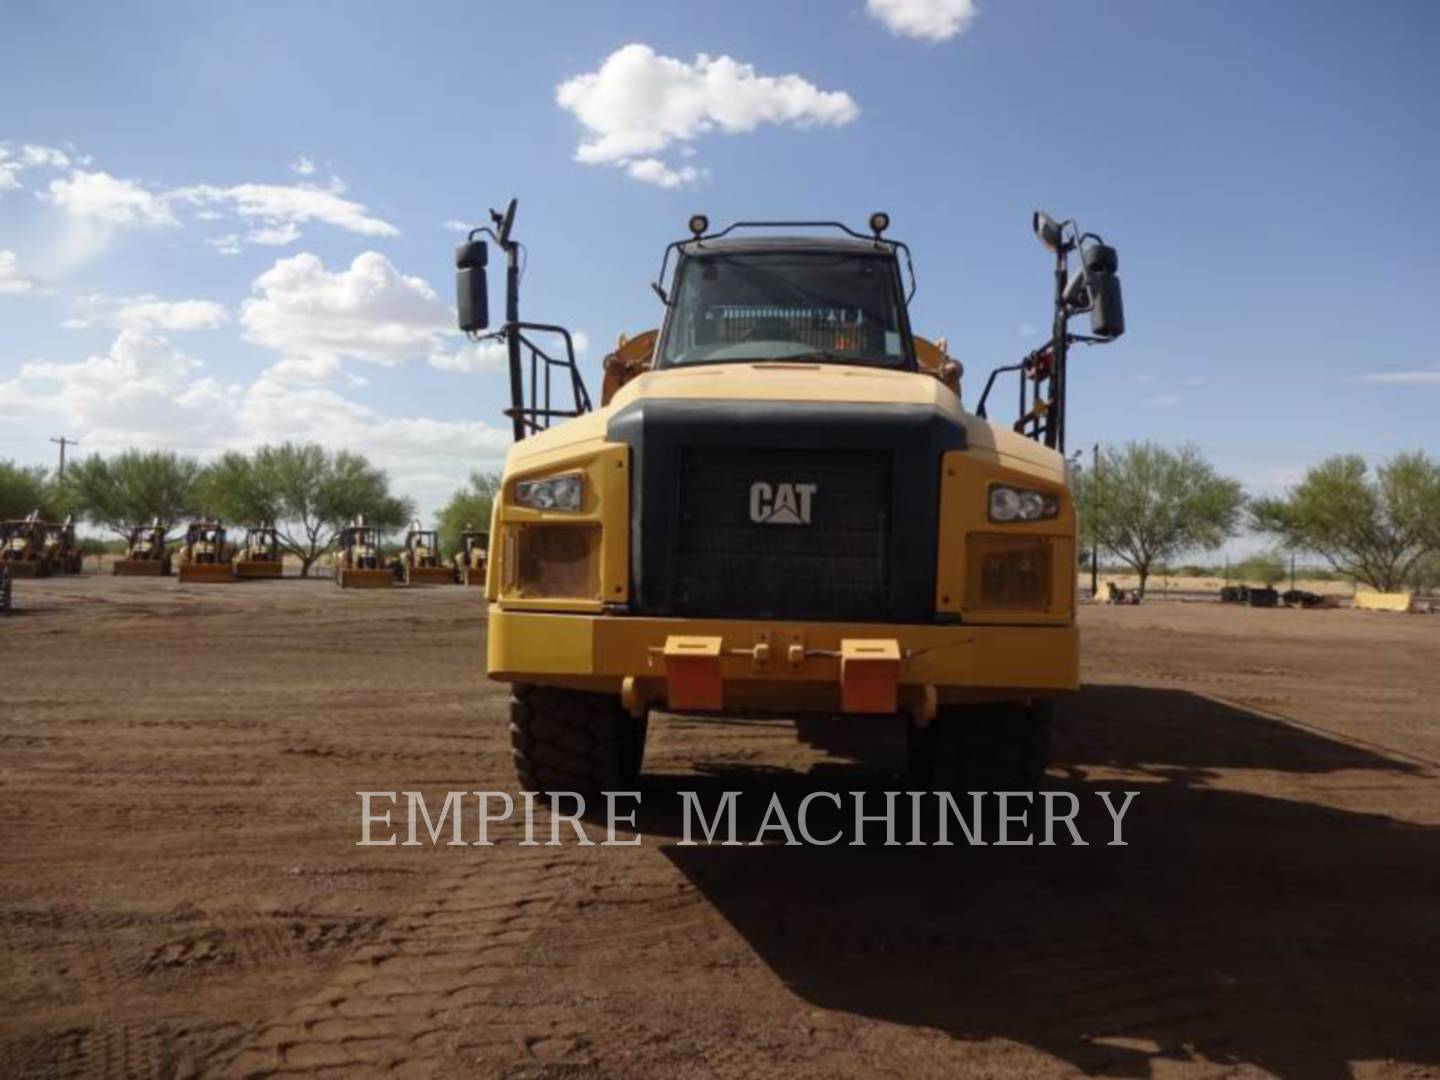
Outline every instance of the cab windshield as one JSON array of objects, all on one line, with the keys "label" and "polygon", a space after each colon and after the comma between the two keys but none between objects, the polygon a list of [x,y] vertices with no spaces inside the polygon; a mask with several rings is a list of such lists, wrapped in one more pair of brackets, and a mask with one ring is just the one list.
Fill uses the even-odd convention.
[{"label": "cab windshield", "polygon": [[886,255],[851,252],[781,252],[690,253],[680,264],[659,366],[766,360],[807,360],[905,369],[912,366],[900,315],[900,300],[893,259]]}]

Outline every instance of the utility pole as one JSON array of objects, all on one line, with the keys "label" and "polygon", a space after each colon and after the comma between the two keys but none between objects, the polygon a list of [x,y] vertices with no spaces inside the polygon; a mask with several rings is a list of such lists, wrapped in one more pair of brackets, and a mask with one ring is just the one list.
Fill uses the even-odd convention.
[{"label": "utility pole", "polygon": [[80,445],[78,440],[72,440],[63,435],[57,438],[52,437],[50,441],[59,445],[59,461],[58,476],[60,480],[63,480],[65,472],[66,454],[66,446],[76,446]]},{"label": "utility pole", "polygon": [[1092,496],[1090,500],[1092,543],[1091,560],[1092,574],[1091,589],[1092,601],[1098,594],[1098,522],[1094,519],[1098,517],[1099,490],[1099,444],[1097,441],[1092,448],[1092,469],[1091,484]]}]

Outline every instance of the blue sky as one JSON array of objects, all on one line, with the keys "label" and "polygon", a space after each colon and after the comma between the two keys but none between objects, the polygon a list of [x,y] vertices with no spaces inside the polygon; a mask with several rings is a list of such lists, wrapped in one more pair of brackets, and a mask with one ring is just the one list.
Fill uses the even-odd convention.
[{"label": "blue sky", "polygon": [[1273,490],[1328,453],[1437,449],[1440,371],[1431,324],[1440,275],[1428,232],[1440,175],[1440,6],[1427,3],[1008,3],[996,0],[869,0],[780,4],[733,0],[727,4],[9,3],[0,20],[0,457],[51,463],[60,432],[102,452],[138,442],[204,454],[290,436],[367,448],[430,510],[474,467],[494,467],[505,447],[504,382],[491,356],[450,334],[452,226],[519,195],[519,235],[529,250],[523,314],[581,330],[590,384],[617,333],[653,327],[659,314],[648,284],[688,216],[840,218],[857,224],[882,207],[914,250],[920,285],[911,321],[966,362],[971,402],[989,369],[1032,347],[1048,315],[1048,257],[1027,232],[1033,207],[1076,218],[1119,248],[1130,333],[1116,345],[1080,352],[1072,369],[1071,448],[1102,440],[1193,441],[1252,490]]}]

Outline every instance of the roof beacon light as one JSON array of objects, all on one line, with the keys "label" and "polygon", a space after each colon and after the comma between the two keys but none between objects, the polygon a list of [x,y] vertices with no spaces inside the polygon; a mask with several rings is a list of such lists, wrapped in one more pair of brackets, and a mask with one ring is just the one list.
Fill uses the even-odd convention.
[{"label": "roof beacon light", "polygon": [[695,214],[690,217],[688,224],[690,231],[697,239],[704,235],[709,230],[709,219],[703,214]]},{"label": "roof beacon light", "polygon": [[884,212],[874,212],[869,219],[869,226],[877,239],[890,227],[890,219],[888,214]]},{"label": "roof beacon light", "polygon": [[1032,229],[1039,240],[1050,250],[1058,252],[1063,244],[1063,226],[1042,210],[1036,210],[1032,216]]}]

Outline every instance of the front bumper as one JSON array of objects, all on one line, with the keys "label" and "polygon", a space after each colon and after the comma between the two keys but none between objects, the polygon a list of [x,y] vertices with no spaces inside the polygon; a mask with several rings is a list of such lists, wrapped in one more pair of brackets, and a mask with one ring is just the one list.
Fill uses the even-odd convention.
[{"label": "front bumper", "polygon": [[1078,688],[1078,629],[1072,625],[986,626],[963,624],[812,623],[785,621],[656,618],[512,611],[492,603],[489,610],[487,658],[489,677],[503,681],[547,684],[638,696],[643,703],[666,703],[672,686],[673,665],[667,663],[667,644],[677,640],[718,642],[718,676],[723,685],[724,708],[839,710],[842,702],[843,653],[846,642],[896,642],[900,660],[894,676],[901,707],[914,708],[926,698],[946,702],[1020,699]]}]

